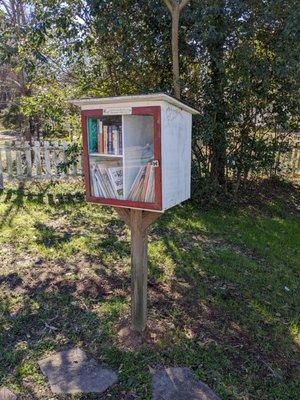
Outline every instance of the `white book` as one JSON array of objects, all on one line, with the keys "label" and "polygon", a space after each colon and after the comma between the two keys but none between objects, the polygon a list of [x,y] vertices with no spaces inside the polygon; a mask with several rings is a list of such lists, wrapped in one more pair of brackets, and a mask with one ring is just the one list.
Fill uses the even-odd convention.
[{"label": "white book", "polygon": [[154,181],[155,173],[153,165],[151,165],[150,168],[150,172],[148,181],[147,186],[146,194],[145,197],[145,201],[148,202],[153,202],[154,186]]},{"label": "white book", "polygon": [[132,198],[133,195],[139,184],[139,182],[142,176],[145,169],[145,166],[141,166],[139,170],[131,186],[128,196],[128,198]]},{"label": "white book", "polygon": [[113,150],[113,154],[115,154],[115,155],[119,154],[119,136],[118,129],[115,127],[113,127],[112,132],[112,140]]},{"label": "white book", "polygon": [[103,186],[106,196],[104,197],[109,198],[116,198],[116,193],[115,195],[114,189],[111,182],[106,168],[99,165],[98,164],[98,169],[100,174],[102,186]]},{"label": "white book", "polygon": [[101,176],[99,173],[99,172],[96,168],[95,170],[95,176],[98,190],[99,196],[100,197],[107,197],[106,194],[103,184]]},{"label": "white book", "polygon": [[108,174],[113,187],[115,193],[117,198],[122,198],[123,196],[123,167],[111,167],[107,169]]},{"label": "white book", "polygon": [[96,173],[95,165],[93,165],[91,169],[91,182],[92,194],[96,197],[100,197],[101,195],[99,189],[99,185],[97,180]]}]

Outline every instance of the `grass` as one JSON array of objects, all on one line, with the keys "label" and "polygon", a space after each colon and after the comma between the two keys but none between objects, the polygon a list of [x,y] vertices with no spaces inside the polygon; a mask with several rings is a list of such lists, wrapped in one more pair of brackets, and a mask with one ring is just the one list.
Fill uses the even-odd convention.
[{"label": "grass", "polygon": [[[299,219],[293,207],[287,205],[296,195],[284,187],[278,195],[267,198],[258,206],[248,205],[232,208],[201,209],[199,205],[188,202],[167,212],[149,230],[149,323],[159,328],[148,343],[130,350],[124,346],[117,333],[118,321],[130,313],[130,232],[110,208],[86,204],[76,185],[31,185],[22,190],[6,189],[0,198],[0,385],[8,386],[23,399],[57,399],[50,392],[36,361],[52,352],[76,346],[82,347],[100,362],[118,371],[119,383],[101,398],[106,399],[138,399],[147,400],[151,398],[150,371],[161,366],[188,366],[223,399],[271,399],[282,400],[299,398],[300,388],[297,378],[297,364],[299,360],[299,302],[300,228]],[[91,399],[100,397],[77,395],[72,399]]]}]

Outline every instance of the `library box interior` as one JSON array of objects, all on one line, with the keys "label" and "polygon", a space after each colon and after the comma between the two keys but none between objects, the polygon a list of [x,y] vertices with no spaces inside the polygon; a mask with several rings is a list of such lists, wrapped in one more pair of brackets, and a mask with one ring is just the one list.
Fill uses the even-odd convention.
[{"label": "library box interior", "polygon": [[165,94],[144,95],[101,98],[91,98],[74,100],[70,102],[81,107],[83,143],[83,159],[86,194],[87,201],[116,206],[156,211],[161,212],[189,198],[190,194],[191,150],[191,124],[192,114],[198,114],[196,110]]}]

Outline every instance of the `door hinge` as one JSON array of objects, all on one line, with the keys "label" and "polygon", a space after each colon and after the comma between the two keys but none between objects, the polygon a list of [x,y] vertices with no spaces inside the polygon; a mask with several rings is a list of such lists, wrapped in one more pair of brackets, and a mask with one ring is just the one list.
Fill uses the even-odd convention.
[{"label": "door hinge", "polygon": [[159,160],[153,160],[152,162],[152,166],[155,167],[155,168],[160,166]]}]

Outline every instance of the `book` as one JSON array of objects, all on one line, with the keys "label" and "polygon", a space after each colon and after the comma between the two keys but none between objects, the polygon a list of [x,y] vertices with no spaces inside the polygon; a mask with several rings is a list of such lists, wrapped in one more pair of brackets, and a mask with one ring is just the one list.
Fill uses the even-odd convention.
[{"label": "book", "polygon": [[108,148],[107,150],[108,154],[113,154],[112,151],[112,126],[108,126]]},{"label": "book", "polygon": [[115,155],[119,154],[119,132],[117,126],[113,126],[112,129],[112,154],[116,154]]},{"label": "book", "polygon": [[128,196],[129,199],[134,199],[135,201],[136,194],[138,190],[139,185],[142,178],[142,176],[145,168],[144,166],[140,168],[131,186]]},{"label": "book", "polygon": [[154,179],[155,177],[154,168],[151,163],[147,163],[147,165],[141,167],[138,172],[132,184],[128,195],[128,199],[135,201],[146,202],[154,202]]},{"label": "book", "polygon": [[115,192],[117,198],[121,198],[123,195],[123,167],[112,167],[107,169],[108,174]]},{"label": "book", "polygon": [[103,128],[103,122],[100,120],[98,120],[98,151],[99,153],[103,153],[104,151]]},{"label": "book", "polygon": [[141,196],[141,200],[144,201],[146,200],[146,194],[148,186],[149,179],[150,173],[151,165],[149,162],[146,166],[145,175],[145,177],[142,190]]},{"label": "book", "polygon": [[123,147],[122,140],[122,126],[119,126],[119,142],[118,147],[119,145],[119,150],[118,154],[122,155],[123,154],[123,150],[122,145]]},{"label": "book", "polygon": [[104,125],[103,128],[104,143],[104,147],[103,151],[106,155],[108,152],[108,126],[106,125]]},{"label": "book", "polygon": [[88,149],[90,153],[93,153],[98,151],[98,135],[97,128],[98,122],[97,124],[97,119],[93,118],[88,118],[88,127],[87,125],[88,131]]},{"label": "book", "polygon": [[91,168],[91,190],[93,195],[97,197],[101,197],[103,193],[102,194],[101,188],[99,184],[99,178],[97,175],[96,165],[94,163]]},{"label": "book", "polygon": [[148,202],[153,202],[154,200],[154,184],[155,172],[154,168],[150,163],[150,168],[149,179],[147,185],[146,193],[145,197],[145,201]]},{"label": "book", "polygon": [[91,177],[90,181],[91,191],[92,195],[97,196],[96,192],[97,190],[95,186],[95,178],[93,169],[91,166]]},{"label": "book", "polygon": [[97,197],[122,199],[123,195],[123,168],[119,166],[117,167],[106,167],[102,166],[98,163],[93,163],[90,170],[91,172],[91,190],[93,195]]},{"label": "book", "polygon": [[101,175],[102,181],[101,183],[104,185],[105,191],[105,197],[110,198],[115,198],[115,195],[113,187],[112,188],[111,184],[106,168],[102,167],[101,168],[98,164],[98,169]]}]

